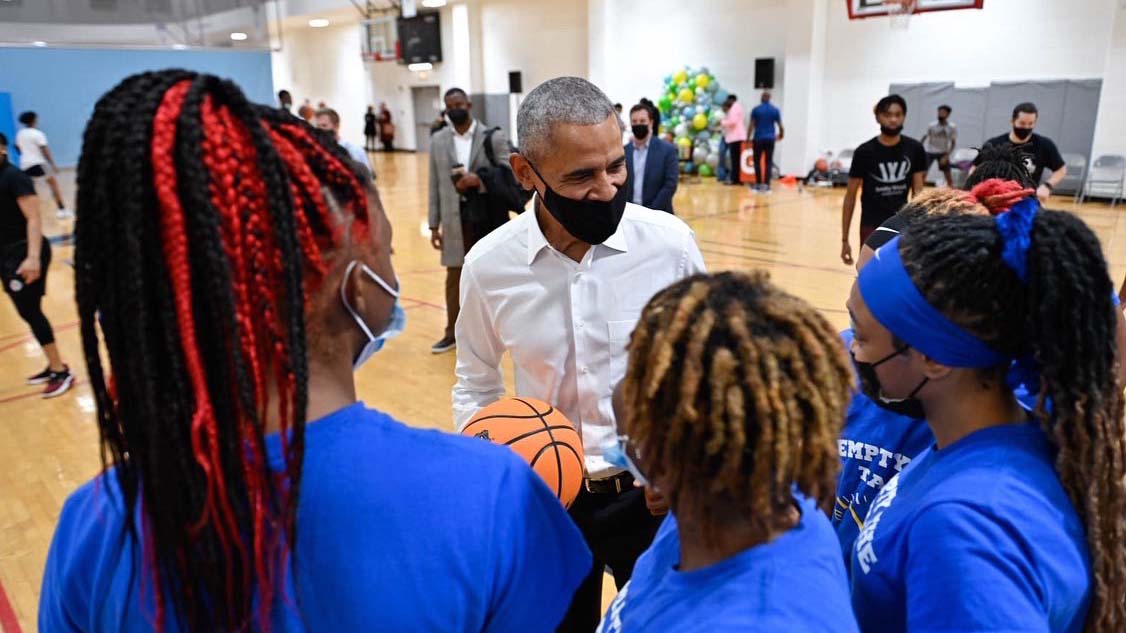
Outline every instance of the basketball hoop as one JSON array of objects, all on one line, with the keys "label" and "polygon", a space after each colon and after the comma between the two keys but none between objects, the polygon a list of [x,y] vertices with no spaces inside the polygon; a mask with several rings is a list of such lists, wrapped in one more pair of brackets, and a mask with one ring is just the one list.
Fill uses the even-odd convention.
[{"label": "basketball hoop", "polygon": [[911,17],[916,10],[917,0],[885,0],[885,3],[888,7],[888,16],[892,30],[908,30]]}]

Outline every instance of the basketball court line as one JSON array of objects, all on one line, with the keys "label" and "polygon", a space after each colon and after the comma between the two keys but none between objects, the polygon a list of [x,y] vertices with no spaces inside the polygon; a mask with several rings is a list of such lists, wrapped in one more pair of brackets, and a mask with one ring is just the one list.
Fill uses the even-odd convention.
[{"label": "basketball court line", "polygon": [[736,253],[728,253],[711,249],[701,249],[702,253],[713,255],[719,257],[726,257],[740,259],[773,266],[812,270],[851,277],[855,277],[855,272],[847,272],[843,270],[826,267],[806,265],[793,262],[770,260],[754,256]]},{"label": "basketball court line", "polygon": [[0,581],[0,630],[4,633],[23,633],[17,617],[5,590],[2,581]]}]

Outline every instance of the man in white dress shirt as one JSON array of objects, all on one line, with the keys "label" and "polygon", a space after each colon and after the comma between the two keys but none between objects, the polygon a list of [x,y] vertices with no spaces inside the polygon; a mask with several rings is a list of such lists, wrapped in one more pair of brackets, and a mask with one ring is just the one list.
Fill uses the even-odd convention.
[{"label": "man in white dress shirt", "polygon": [[628,580],[637,557],[648,547],[661,520],[648,512],[641,489],[635,488],[632,476],[605,461],[603,447],[617,441],[611,400],[613,388],[624,376],[627,357],[625,348],[643,307],[660,288],[705,269],[690,227],[673,215],[627,203],[626,167],[621,124],[608,98],[596,86],[580,78],[562,77],[546,81],[527,95],[519,110],[517,126],[522,151],[511,156],[511,166],[524,188],[536,190],[535,212],[524,213],[479,241],[466,256],[460,287],[461,312],[456,327],[458,346],[453,405],[456,426],[461,429],[478,409],[504,396],[501,355],[509,351],[515,365],[515,395],[539,398],[556,406],[578,427],[584,443],[586,480],[570,511],[595,556],[591,575],[578,591],[560,631],[593,632],[599,620],[603,566],[610,566],[619,588]]}]

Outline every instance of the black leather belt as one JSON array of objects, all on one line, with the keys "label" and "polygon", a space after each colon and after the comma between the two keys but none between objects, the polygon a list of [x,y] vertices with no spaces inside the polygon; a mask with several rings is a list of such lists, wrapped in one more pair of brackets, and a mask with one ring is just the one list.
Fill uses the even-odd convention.
[{"label": "black leather belt", "polygon": [[624,471],[614,476],[601,479],[596,479],[584,478],[583,486],[586,491],[593,494],[618,494],[633,489],[634,478],[628,471]]}]

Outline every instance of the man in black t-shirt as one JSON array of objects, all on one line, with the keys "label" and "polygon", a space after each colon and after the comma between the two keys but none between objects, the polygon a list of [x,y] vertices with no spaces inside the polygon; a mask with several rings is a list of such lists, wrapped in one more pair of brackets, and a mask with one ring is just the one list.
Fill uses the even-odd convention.
[{"label": "man in black t-shirt", "polygon": [[[1012,115],[1012,129],[1009,133],[1000,135],[985,142],[985,146],[997,145],[1012,147],[1014,152],[1019,156],[1033,181],[1038,185],[1037,196],[1042,204],[1047,202],[1053,189],[1066,177],[1067,171],[1066,164],[1054,142],[1047,137],[1032,133],[1038,119],[1038,110],[1034,104],[1026,102],[1015,106]],[[1046,182],[1040,183],[1045,169],[1050,170],[1050,175]]]},{"label": "man in black t-shirt", "polygon": [[861,245],[873,231],[894,214],[907,202],[909,189],[914,196],[922,190],[928,160],[923,145],[914,139],[901,134],[907,109],[905,100],[901,96],[893,94],[881,99],[874,109],[876,119],[880,126],[880,134],[857,148],[852,159],[847,190],[842,207],[842,235],[841,260],[847,265],[854,264],[848,235],[853,215],[858,190],[862,188],[861,203],[860,240]]},{"label": "man in black t-shirt", "polygon": [[31,178],[8,161],[8,139],[0,132],[0,282],[15,306],[19,315],[27,322],[48,359],[48,368],[26,379],[29,385],[46,385],[42,395],[45,399],[68,392],[75,379],[60,357],[51,326],[41,308],[41,302],[46,286],[46,275],[51,259],[50,245],[42,235],[39,203]]}]

